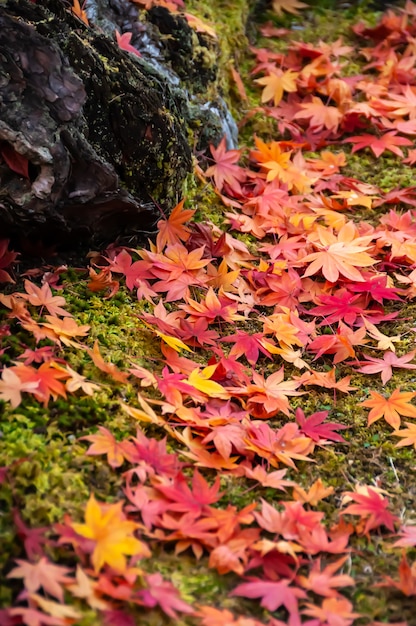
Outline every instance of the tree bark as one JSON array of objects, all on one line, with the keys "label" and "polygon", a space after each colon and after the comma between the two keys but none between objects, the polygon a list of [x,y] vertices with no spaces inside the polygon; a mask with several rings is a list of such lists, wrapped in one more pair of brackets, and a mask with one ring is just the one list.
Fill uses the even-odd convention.
[{"label": "tree bark", "polygon": [[113,240],[122,233],[150,233],[160,215],[158,205],[165,209],[172,207],[181,197],[183,182],[192,165],[185,119],[186,103],[148,63],[121,50],[113,40],[98,29],[85,26],[61,0],[50,0],[37,4],[24,0],[8,0],[0,6],[0,232],[2,236],[22,234],[52,242],[58,238],[70,242],[72,238],[98,242]]}]

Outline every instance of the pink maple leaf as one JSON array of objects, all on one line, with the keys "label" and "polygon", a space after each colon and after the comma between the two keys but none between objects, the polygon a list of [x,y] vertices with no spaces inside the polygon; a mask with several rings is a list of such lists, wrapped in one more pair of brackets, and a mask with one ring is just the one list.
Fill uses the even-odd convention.
[{"label": "pink maple leaf", "polygon": [[153,607],[158,605],[164,613],[173,619],[178,619],[177,611],[190,614],[194,612],[191,606],[179,598],[179,593],[172,583],[163,579],[160,573],[146,575],[145,580],[149,588],[138,591],[138,595],[146,607]]},{"label": "pink maple leaf", "polygon": [[261,598],[261,606],[271,611],[275,611],[281,606],[285,607],[289,614],[288,626],[299,626],[301,624],[298,607],[298,599],[306,598],[306,593],[301,589],[294,587],[290,587],[290,580],[272,581],[253,578],[248,582],[240,584],[231,592],[230,596],[241,596],[249,598]]},{"label": "pink maple leaf", "polygon": [[382,384],[386,384],[391,379],[392,375],[392,368],[395,367],[409,369],[416,369],[416,364],[409,363],[415,356],[416,350],[414,350],[400,357],[399,357],[394,353],[390,351],[386,352],[383,358],[377,358],[366,355],[366,361],[359,361],[359,363],[362,367],[356,371],[367,374],[381,373]]}]

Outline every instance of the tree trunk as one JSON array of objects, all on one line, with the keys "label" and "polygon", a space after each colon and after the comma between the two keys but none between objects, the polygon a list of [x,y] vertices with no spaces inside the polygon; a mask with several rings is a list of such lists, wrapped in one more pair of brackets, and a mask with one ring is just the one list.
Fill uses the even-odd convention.
[{"label": "tree trunk", "polygon": [[8,0],[0,6],[0,236],[22,234],[26,237],[36,237],[48,241],[82,239],[99,242],[113,240],[120,234],[152,231],[159,216],[158,204],[165,209],[172,207],[181,197],[183,182],[191,166],[185,102],[158,72],[142,59],[120,49],[115,42],[98,28],[90,28],[70,12],[69,7],[60,0],[47,0],[37,4],[24,0]]}]

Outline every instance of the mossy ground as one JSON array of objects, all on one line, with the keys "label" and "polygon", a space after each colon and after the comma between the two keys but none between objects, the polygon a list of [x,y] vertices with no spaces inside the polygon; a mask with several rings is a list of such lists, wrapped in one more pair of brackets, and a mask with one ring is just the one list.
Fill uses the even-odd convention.
[{"label": "mossy ground", "polygon": [[[9,466],[8,480],[0,484],[0,570],[4,576],[23,553],[13,524],[12,511],[16,508],[29,526],[42,526],[60,522],[67,513],[74,519],[82,519],[89,493],[94,492],[101,500],[114,501],[120,497],[120,477],[100,458],[86,456],[87,443],[78,439],[96,430],[96,425],[103,425],[121,439],[135,434],[136,422],[119,407],[118,399],[129,400],[137,393],[134,385],[122,387],[97,370],[83,351],[65,349],[63,354],[70,366],[103,386],[92,398],[72,396],[52,402],[46,408],[26,397],[16,411],[2,403],[0,427],[0,467]],[[319,449],[314,456],[315,463],[300,463],[296,481],[306,487],[319,478],[336,489],[333,496],[320,505],[330,523],[340,510],[340,494],[358,484],[380,484],[391,494],[395,511],[410,520],[416,512],[415,455],[413,448],[396,448],[389,428],[383,421],[367,427],[367,411],[356,406],[368,395],[369,377],[355,373],[350,380],[356,391],[347,396],[321,390],[298,399],[292,406],[301,406],[306,414],[331,408],[331,418],[350,427],[343,433],[348,443]],[[123,369],[130,362],[158,371],[162,366],[159,344],[139,320],[143,308],[123,286],[113,299],[106,300],[87,289],[88,277],[69,272],[63,282],[68,309],[79,323],[92,326],[87,342],[90,348],[98,338],[104,358]],[[408,621],[409,626],[416,624],[413,602],[392,589],[376,587],[383,577],[397,571],[398,551],[386,551],[386,542],[369,541],[364,537],[355,540],[350,567],[357,584],[350,594],[356,610],[371,620]],[[222,45],[223,93],[230,95],[234,113],[241,121],[251,106],[258,105],[258,94],[251,82],[247,83],[248,103],[239,101],[226,69],[232,63],[244,77],[253,62],[247,46],[251,20],[259,17],[259,9],[251,14],[245,0],[205,3],[192,0],[186,6],[215,27]],[[150,571],[159,571],[177,586],[185,600],[218,606],[262,617],[263,613],[251,601],[228,597],[229,590],[237,583],[234,574],[220,576],[207,567],[206,557],[198,561],[188,553],[177,559],[171,547],[158,546],[146,567]],[[351,41],[350,25],[362,16],[373,24],[378,16],[362,3],[340,11],[316,1],[311,9],[297,18],[287,17],[280,21],[269,12],[261,15],[279,25],[297,25],[294,36],[306,41],[333,40],[342,35],[346,42]],[[345,174],[376,185],[385,190],[413,185],[413,170],[393,157],[374,158],[370,153],[349,154]],[[197,209],[196,218],[222,225],[224,209],[218,197],[198,180],[192,177],[187,184],[187,205]],[[276,491],[258,488],[254,492],[240,479],[224,477],[221,485],[226,494],[220,503],[230,503],[240,508],[262,497],[277,502]],[[265,139],[273,139],[273,122],[254,117],[242,128],[242,138],[248,142],[255,132]],[[404,332],[413,326],[416,315],[415,305],[409,305],[401,311],[400,319],[390,325],[395,334]],[[396,371],[386,390],[400,386],[403,390],[415,390],[415,377],[412,371]],[[18,584],[4,579],[0,581],[0,606],[9,606],[16,595]],[[5,337],[2,345],[6,350],[0,359],[6,364],[17,355],[13,340]],[[156,611],[140,618],[140,624],[166,624],[167,618]],[[15,339],[34,348],[33,338],[16,329]],[[78,626],[99,624],[92,612],[84,615]],[[405,352],[411,349],[412,334],[408,334],[398,347]],[[361,212],[360,217],[371,221],[374,214]],[[254,247],[257,243],[247,235],[240,236]],[[260,38],[254,45],[260,47],[271,42]],[[340,375],[352,374],[350,369],[340,367]],[[350,61],[355,70],[360,59],[353,57]],[[380,384],[373,378],[370,388],[375,389]],[[261,365],[266,370],[270,363],[264,360]],[[64,550],[60,559],[69,558]],[[180,449],[174,441],[168,445]],[[185,619],[174,623],[191,623]]]}]

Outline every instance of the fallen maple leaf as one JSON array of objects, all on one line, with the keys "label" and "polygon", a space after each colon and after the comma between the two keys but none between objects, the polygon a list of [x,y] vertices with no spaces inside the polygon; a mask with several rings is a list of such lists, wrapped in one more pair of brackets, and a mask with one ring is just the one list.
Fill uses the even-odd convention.
[{"label": "fallen maple leaf", "polygon": [[199,33],[203,33],[208,35],[215,40],[217,39],[217,35],[215,29],[207,24],[198,17],[192,14],[184,12],[183,14],[189,25],[192,29]]},{"label": "fallen maple leaf", "polygon": [[97,391],[101,388],[100,385],[90,382],[86,378],[86,377],[78,373],[71,368],[67,365],[65,369],[69,376],[65,383],[66,388],[70,393],[74,393],[76,391],[80,389],[87,395],[92,396],[96,390]]},{"label": "fallen maple leaf", "polygon": [[241,191],[240,183],[244,181],[246,177],[245,170],[236,164],[241,156],[241,150],[227,150],[225,136],[220,142],[216,149],[212,144],[210,148],[215,164],[209,167],[204,174],[208,177],[213,177],[217,188],[221,191],[226,183],[233,189],[239,192]]},{"label": "fallen maple leaf", "polygon": [[50,562],[46,557],[42,556],[37,563],[31,563],[27,561],[18,559],[16,561],[18,567],[13,568],[6,577],[9,578],[23,578],[25,587],[28,593],[33,593],[42,587],[44,591],[53,596],[63,603],[64,597],[64,592],[61,584],[72,583],[73,579],[67,576],[73,569],[57,565]]},{"label": "fallen maple leaf", "polygon": [[32,561],[44,554],[43,545],[49,543],[44,534],[50,529],[47,527],[41,527],[33,528],[26,526],[17,509],[13,509],[13,519],[16,530],[16,534],[19,541],[22,541],[28,558]]},{"label": "fallen maple leaf", "polygon": [[332,132],[336,132],[343,118],[342,112],[336,107],[327,105],[318,97],[312,95],[312,102],[300,103],[301,110],[296,113],[293,117],[293,119],[309,119],[310,126],[314,132],[320,131],[324,128]]},{"label": "fallen maple leaf", "polygon": [[41,326],[49,329],[67,346],[78,346],[77,342],[73,341],[73,337],[86,336],[90,329],[90,325],[78,325],[72,317],[66,317],[62,319],[50,315],[46,315],[47,322],[41,324]]},{"label": "fallen maple leaf", "polygon": [[26,157],[15,150],[12,145],[6,142],[0,142],[0,156],[9,168],[11,170],[21,176],[29,180],[29,161]]},{"label": "fallen maple leaf", "polygon": [[11,265],[16,259],[18,255],[17,253],[8,250],[9,240],[7,239],[0,239],[0,283],[7,282],[14,283],[15,281],[11,277],[9,273],[3,269]]},{"label": "fallen maple leaf", "polygon": [[89,26],[89,22],[86,11],[84,10],[85,2],[81,5],[79,1],[80,0],[72,0],[73,5],[71,9],[71,12],[75,15],[82,21],[83,21],[86,26]]},{"label": "fallen maple leaf", "polygon": [[141,54],[131,43],[131,41],[133,34],[132,32],[125,32],[122,34],[116,29],[115,31],[117,44],[121,50],[127,51],[141,58]]},{"label": "fallen maple leaf", "polygon": [[402,440],[396,444],[396,447],[400,447],[412,445],[416,448],[416,425],[408,422],[404,422],[407,428],[402,430],[395,430],[392,434],[395,436],[402,438]]},{"label": "fallen maple leaf", "polygon": [[277,106],[283,97],[284,92],[297,92],[297,87],[296,80],[299,74],[299,73],[289,69],[284,72],[278,68],[273,67],[269,75],[260,78],[255,80],[256,83],[264,87],[261,98],[261,102],[264,103],[273,100],[274,105]]},{"label": "fallen maple leaf", "polygon": [[132,533],[141,525],[126,519],[122,511],[123,502],[118,502],[112,505],[101,504],[91,495],[86,506],[85,523],[71,523],[71,526],[76,533],[95,542],[92,554],[92,563],[97,574],[106,563],[118,572],[123,572],[127,569],[126,555],[131,555],[143,557],[150,557],[150,552],[147,545],[135,538]]},{"label": "fallen maple leaf", "polygon": [[305,604],[307,608],[302,611],[303,614],[317,618],[320,624],[327,624],[333,626],[350,626],[357,618],[361,617],[361,614],[353,612],[353,606],[350,601],[342,597],[332,597],[330,598],[325,598],[321,606],[317,606],[310,603]]},{"label": "fallen maple leaf", "polygon": [[334,431],[339,430],[346,429],[349,427],[338,423],[328,422],[324,423],[328,415],[328,411],[322,411],[312,414],[307,418],[302,410],[299,406],[296,410],[295,415],[296,420],[300,427],[300,432],[310,438],[317,443],[322,443],[326,441],[333,441],[341,443],[347,443],[343,437]]},{"label": "fallen maple leaf", "polygon": [[96,340],[94,344],[93,349],[87,349],[87,350],[93,361],[95,366],[102,371],[107,374],[116,381],[122,383],[127,383],[128,378],[127,374],[121,371],[112,363],[106,362],[101,355],[99,347],[98,340]]},{"label": "fallen maple leaf", "polygon": [[416,364],[409,363],[416,356],[416,349],[402,356],[398,357],[394,352],[389,351],[384,354],[383,358],[377,358],[366,355],[366,361],[359,361],[359,365],[363,366],[356,371],[367,374],[381,373],[381,378],[384,385],[391,379],[393,373],[392,368],[395,367],[409,369],[416,369]]},{"label": "fallen maple leaf", "polygon": [[394,587],[402,592],[405,596],[416,596],[416,566],[415,562],[410,566],[405,553],[403,550],[402,558],[398,569],[399,575],[399,581],[395,580],[388,576],[385,577],[385,582],[379,583],[375,586],[382,587]]},{"label": "fallen maple leaf", "polygon": [[[60,620],[59,622],[44,622],[47,623],[59,623],[63,626],[76,620],[79,620],[82,616],[75,608],[62,603],[59,603],[49,600],[38,594],[33,593],[29,594],[30,603],[36,603],[40,609],[53,618]],[[33,622],[29,622],[30,626],[31,626]]]},{"label": "fallen maple leaf", "polygon": [[40,315],[44,306],[52,316],[73,317],[69,312],[62,308],[66,303],[65,298],[61,296],[53,296],[51,289],[48,283],[44,283],[40,288],[29,280],[25,280],[25,289],[28,295],[25,296],[29,303],[35,306],[40,306],[41,308]]},{"label": "fallen maple leaf", "polygon": [[328,487],[325,487],[322,482],[321,479],[317,479],[311,486],[308,491],[304,490],[301,486],[295,484],[293,487],[293,499],[304,503],[312,506],[316,506],[321,500],[326,498],[334,492],[334,488],[332,486]]},{"label": "fallen maple leaf", "polygon": [[279,17],[283,15],[283,12],[287,12],[296,15],[303,9],[308,8],[309,5],[299,0],[272,0],[272,7],[274,11]]},{"label": "fallen maple leaf", "polygon": [[390,131],[379,137],[369,134],[350,137],[344,140],[344,143],[350,142],[355,144],[352,149],[352,153],[365,148],[369,147],[377,158],[387,150],[401,157],[405,156],[399,146],[408,146],[413,145],[412,141],[403,137],[397,136],[397,131]]},{"label": "fallen maple leaf", "polygon": [[352,281],[363,282],[364,278],[358,268],[373,266],[377,262],[367,252],[372,237],[357,237],[355,226],[352,222],[347,222],[340,230],[336,237],[330,230],[317,226],[316,233],[319,239],[312,242],[319,251],[307,255],[302,259],[303,263],[311,262],[309,266],[304,273],[303,277],[311,276],[320,271],[328,281],[335,283],[339,280],[340,275],[345,277]]},{"label": "fallen maple leaf", "polygon": [[347,492],[344,495],[353,500],[355,504],[351,504],[339,514],[344,515],[348,514],[360,516],[365,521],[364,534],[368,534],[370,530],[377,528],[383,525],[394,532],[394,524],[399,518],[388,511],[389,502],[387,498],[383,496],[372,488],[368,486],[367,493]]},{"label": "fallen maple leaf", "polygon": [[107,611],[111,609],[111,605],[101,598],[97,589],[98,586],[96,582],[89,578],[82,568],[78,564],[76,572],[76,582],[66,585],[66,588],[73,596],[84,599],[92,609],[96,609],[100,611]]},{"label": "fallen maple leaf", "polygon": [[373,409],[368,413],[368,426],[383,417],[388,424],[397,430],[400,428],[400,416],[412,417],[416,418],[416,406],[410,404],[410,400],[416,396],[416,392],[400,392],[400,388],[396,388],[388,398],[377,392],[369,391],[371,398],[359,404],[361,406]]},{"label": "fallen maple leaf", "polygon": [[178,619],[177,612],[189,614],[194,613],[194,609],[180,598],[178,590],[174,587],[172,583],[163,579],[161,574],[157,572],[152,574],[149,574],[144,578],[148,588],[137,591],[137,595],[146,607],[153,607],[158,605],[164,613],[173,619]]},{"label": "fallen maple leaf", "polygon": [[230,596],[242,596],[248,598],[261,598],[260,605],[270,611],[274,611],[282,605],[288,612],[289,614],[288,626],[299,626],[301,624],[298,607],[298,600],[306,598],[306,593],[299,588],[290,586],[291,580],[271,581],[257,578],[253,578],[248,582],[240,584],[231,592]]},{"label": "fallen maple leaf", "polygon": [[98,425],[99,433],[85,436],[80,438],[80,440],[86,440],[92,442],[92,444],[86,452],[87,455],[97,455],[106,454],[108,464],[113,468],[120,467],[128,456],[128,451],[126,455],[126,447],[125,442],[117,442],[113,434],[108,429]]},{"label": "fallen maple leaf", "polygon": [[336,587],[355,586],[355,581],[351,576],[344,574],[334,575],[336,571],[342,567],[349,557],[347,555],[328,565],[321,570],[321,559],[319,558],[314,563],[309,572],[308,576],[299,575],[297,579],[298,583],[304,588],[313,592],[318,595],[329,597],[340,597]]},{"label": "fallen maple leaf", "polygon": [[228,399],[229,395],[222,385],[210,379],[211,379],[217,367],[217,363],[201,369],[196,368],[191,372],[188,378],[184,382],[198,390],[213,398],[219,398]]},{"label": "fallen maple leaf", "polygon": [[189,487],[185,477],[182,473],[178,473],[173,481],[169,481],[167,484],[163,482],[154,482],[154,487],[164,495],[166,499],[171,501],[168,506],[169,510],[183,512],[191,512],[196,515],[201,515],[202,511],[219,500],[223,494],[219,492],[220,484],[218,476],[211,488],[197,469],[195,471],[192,480],[192,484],[193,492]]},{"label": "fallen maple leaf", "polygon": [[158,251],[162,251],[166,245],[173,245],[182,241],[186,242],[190,236],[190,231],[184,224],[190,220],[195,213],[195,209],[184,209],[184,200],[181,200],[172,210],[168,218],[161,220],[157,223],[158,233],[156,240],[156,246]]},{"label": "fallen maple leaf", "polygon": [[23,381],[14,370],[14,368],[4,368],[2,372],[2,377],[0,381],[0,399],[4,401],[10,401],[12,408],[16,408],[22,402],[22,392],[33,393],[39,388],[39,381],[34,377],[30,380]]}]

